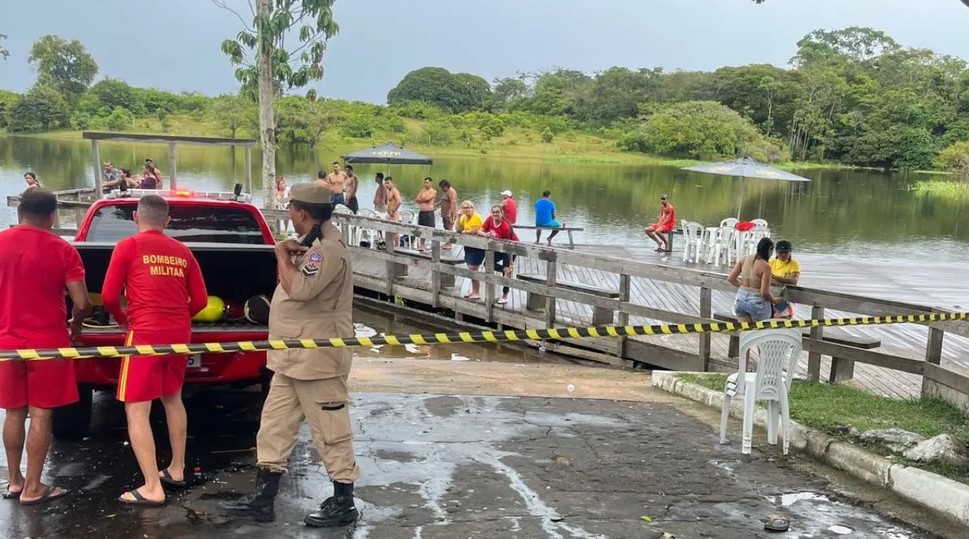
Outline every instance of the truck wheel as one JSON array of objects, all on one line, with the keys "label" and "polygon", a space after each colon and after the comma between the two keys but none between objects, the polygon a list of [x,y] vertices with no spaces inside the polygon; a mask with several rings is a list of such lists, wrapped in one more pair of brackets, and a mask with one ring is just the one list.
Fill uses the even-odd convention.
[{"label": "truck wheel", "polygon": [[65,440],[80,440],[88,431],[92,413],[93,389],[89,387],[78,387],[79,400],[73,404],[55,409],[52,416],[52,433],[55,438]]}]

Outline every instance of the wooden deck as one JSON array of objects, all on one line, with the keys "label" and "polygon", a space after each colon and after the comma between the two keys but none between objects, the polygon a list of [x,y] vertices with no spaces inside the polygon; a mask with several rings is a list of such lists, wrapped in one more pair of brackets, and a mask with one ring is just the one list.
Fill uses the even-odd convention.
[{"label": "wooden deck", "polygon": [[[923,268],[901,268],[901,275],[894,273],[889,277],[877,270],[881,265],[860,261],[847,261],[808,256],[799,258],[805,269],[804,284],[816,288],[916,302],[953,308],[958,297],[969,298],[969,284],[952,280],[927,278]],[[685,313],[699,313],[699,300],[695,287],[636,277],[631,277],[631,301],[654,308]],[[841,328],[850,334],[870,336],[882,341],[881,352],[922,360],[917,351],[924,350],[928,329],[917,324]],[[921,376],[860,363],[856,367],[853,383],[877,394],[893,397],[914,397],[920,394]],[[580,251],[671,266],[687,266],[679,256],[663,257],[649,250],[614,246],[576,246]],[[587,268],[560,264],[557,270],[558,280],[585,284],[604,289],[620,289],[617,275]],[[592,307],[586,304],[560,299],[555,302],[557,326],[586,326],[592,323]],[[942,365],[969,372],[969,340],[949,333],[944,342]],[[544,314],[525,309],[525,291],[512,289],[509,303],[494,308],[518,314],[529,322],[528,327],[543,328],[545,323]],[[634,337],[639,341],[659,340],[660,345],[696,355],[699,345],[695,336]],[[354,273],[382,281],[386,279],[386,262],[358,256],[354,260]],[[400,285],[421,290],[431,290],[431,270],[411,266],[408,275],[397,280]],[[726,364],[728,336],[715,334],[711,337],[711,355],[721,366]],[[545,275],[544,263],[534,258],[521,258],[516,269],[517,273]],[[732,312],[733,298],[732,294],[713,290],[713,312]],[[442,296],[461,298],[470,291],[470,280],[457,277],[457,287],[441,291]],[[630,323],[636,325],[668,322],[637,316],[629,316]],[[810,318],[810,307],[797,306],[797,318]],[[831,362],[826,355],[822,361],[822,377],[826,378]],[[807,356],[804,352],[798,374],[806,374]],[[839,317],[841,313],[829,310],[825,317]],[[484,284],[480,295],[485,296]]]}]

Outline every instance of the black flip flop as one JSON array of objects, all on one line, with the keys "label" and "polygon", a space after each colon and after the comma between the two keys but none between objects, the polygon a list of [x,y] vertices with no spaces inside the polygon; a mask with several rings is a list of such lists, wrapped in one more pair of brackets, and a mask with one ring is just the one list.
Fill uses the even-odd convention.
[{"label": "black flip flop", "polygon": [[0,496],[4,499],[17,499],[21,496],[21,492],[11,492],[9,489],[9,485]]},{"label": "black flip flop", "polygon": [[149,500],[140,494],[136,488],[128,492],[134,497],[134,500],[127,500],[119,497],[117,499],[120,504],[128,506],[137,506],[158,507],[166,505],[166,500],[160,501]]},{"label": "black flip flop", "polygon": [[187,484],[185,480],[180,481],[174,480],[167,468],[163,470],[162,469],[160,478],[162,482],[168,485],[175,487],[183,488],[187,486]]},{"label": "black flip flop", "polygon": [[43,495],[39,498],[34,500],[24,501],[21,498],[20,504],[24,506],[38,505],[67,495],[70,492],[62,488],[59,493],[54,494],[54,490],[60,487],[53,487],[47,486]]}]

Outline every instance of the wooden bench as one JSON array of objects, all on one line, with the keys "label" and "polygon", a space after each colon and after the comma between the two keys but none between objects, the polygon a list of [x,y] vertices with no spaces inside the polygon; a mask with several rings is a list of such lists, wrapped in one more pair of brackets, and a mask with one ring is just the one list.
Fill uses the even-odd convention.
[{"label": "wooden bench", "polygon": [[[619,290],[604,290],[600,288],[579,283],[564,281],[556,281],[556,287],[612,299],[619,299],[620,295]],[[615,311],[608,308],[597,306],[593,306],[592,324],[596,326],[613,324]],[[528,291],[526,301],[526,310],[543,311],[546,306],[547,296],[542,294]],[[547,284],[547,277],[539,275],[519,274],[515,277],[523,281],[541,284]]]},{"label": "wooden bench", "polygon": [[541,242],[541,235],[543,231],[552,231],[556,230],[565,232],[567,235],[569,243],[569,248],[574,250],[573,231],[584,231],[584,228],[578,227],[561,227],[557,228],[553,227],[544,227],[520,225],[514,225],[513,228],[517,230],[537,230],[537,236],[536,243]]},{"label": "wooden bench", "polygon": [[[821,341],[863,349],[872,349],[881,347],[881,341],[870,337],[857,337],[835,327],[825,327]],[[854,364],[853,360],[833,356],[829,377],[829,382],[834,383],[850,380],[853,376]],[[728,357],[736,359],[739,355],[739,335],[734,333],[730,335],[728,351]],[[737,318],[731,313],[714,313],[713,318],[725,322],[738,322]],[[810,328],[803,328],[802,335],[806,337],[810,336]]]},{"label": "wooden bench", "polygon": [[[431,261],[432,259],[430,251],[420,252],[416,250],[402,248],[394,249],[394,253],[422,260]],[[452,256],[448,254],[442,253],[440,257],[440,263],[453,266],[465,263],[463,257]],[[441,287],[448,288],[453,288],[456,284],[454,274],[440,273]],[[406,275],[409,267],[406,264],[394,263],[394,267],[393,276],[395,279]]]}]

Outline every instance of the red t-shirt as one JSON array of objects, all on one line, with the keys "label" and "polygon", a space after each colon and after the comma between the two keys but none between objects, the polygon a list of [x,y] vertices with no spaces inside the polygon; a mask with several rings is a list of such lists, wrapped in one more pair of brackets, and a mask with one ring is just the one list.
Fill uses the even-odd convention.
[{"label": "red t-shirt", "polygon": [[49,231],[25,225],[20,225],[0,232],[0,349],[70,347],[70,339],[67,327],[66,283],[85,280],[85,272],[79,253],[71,244]]},{"label": "red t-shirt", "polygon": [[494,232],[497,239],[513,241],[518,241],[518,238],[509,222],[507,220],[503,220],[500,224],[496,225],[494,221],[493,217],[489,216],[484,222],[481,229],[486,232]]},{"label": "red t-shirt", "polygon": [[508,198],[503,200],[502,205],[504,212],[504,217],[507,221],[513,225],[517,223],[517,204],[512,198]]},{"label": "red t-shirt", "polygon": [[[187,329],[191,327],[191,317],[207,305],[207,291],[198,263],[191,251],[182,243],[166,236],[161,231],[147,231],[119,241],[113,252],[102,289],[102,298],[105,308],[122,324],[127,322],[129,329],[144,331]],[[127,310],[123,312],[120,305],[123,286],[127,302]]]}]

